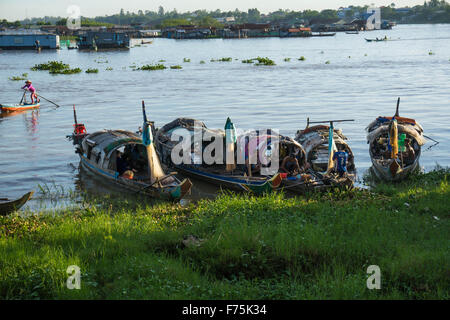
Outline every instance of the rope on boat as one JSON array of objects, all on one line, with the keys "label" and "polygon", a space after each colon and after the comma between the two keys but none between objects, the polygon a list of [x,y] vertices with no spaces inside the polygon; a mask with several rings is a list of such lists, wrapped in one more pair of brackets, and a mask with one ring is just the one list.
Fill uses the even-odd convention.
[{"label": "rope on boat", "polygon": [[436,143],[434,143],[434,144],[429,147],[424,151],[426,151],[430,150],[430,149],[438,144],[439,144],[439,142],[435,140],[428,136],[424,135],[423,135],[424,137]]}]

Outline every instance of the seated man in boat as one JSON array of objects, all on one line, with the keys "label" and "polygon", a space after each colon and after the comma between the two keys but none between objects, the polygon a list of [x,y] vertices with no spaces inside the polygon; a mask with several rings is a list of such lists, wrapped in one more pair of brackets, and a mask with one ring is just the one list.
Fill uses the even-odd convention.
[{"label": "seated man in boat", "polygon": [[282,163],[280,167],[280,172],[286,173],[290,176],[294,176],[298,175],[301,171],[301,169],[298,161],[294,153],[291,153],[283,159]]},{"label": "seated man in boat", "polygon": [[31,97],[31,104],[34,104],[36,98],[36,103],[39,102],[37,97],[37,93],[35,88],[32,86],[32,82],[30,80],[26,80],[25,82],[26,84],[20,89],[23,89],[31,92],[30,99]]},{"label": "seated man in boat", "polygon": [[120,151],[118,151],[116,160],[117,172],[121,175],[126,171],[131,169],[129,164]]},{"label": "seated man in boat", "polygon": [[334,153],[333,157],[333,161],[337,162],[336,163],[336,170],[339,176],[339,177],[343,177],[347,175],[347,168],[348,154],[344,149],[340,149],[339,151]]},{"label": "seated man in boat", "polygon": [[399,152],[399,157],[406,166],[410,165],[414,162],[415,158],[415,152],[409,141],[406,141],[405,144],[405,151],[400,153]]}]

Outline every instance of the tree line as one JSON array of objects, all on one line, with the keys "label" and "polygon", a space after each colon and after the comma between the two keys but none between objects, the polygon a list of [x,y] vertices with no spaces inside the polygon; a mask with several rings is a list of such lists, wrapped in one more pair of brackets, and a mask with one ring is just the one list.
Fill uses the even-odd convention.
[{"label": "tree line", "polygon": [[[333,23],[341,19],[338,14],[338,10],[326,9],[321,11],[311,10],[295,11],[287,9],[281,9],[263,15],[256,7],[243,12],[238,9],[232,11],[222,11],[218,9],[213,11],[201,10],[180,13],[175,9],[167,12],[161,5],[157,11],[141,10],[134,12],[125,11],[121,9],[119,13],[91,18],[82,17],[82,26],[142,25],[146,25],[157,28],[179,25],[193,25],[217,27],[223,27],[223,23],[219,22],[216,18],[234,17],[234,23],[277,23],[298,24]],[[450,4],[445,0],[430,0],[421,5],[411,7],[406,10],[396,10],[395,2],[381,8],[382,19],[394,21],[401,23],[450,23]],[[68,19],[59,17],[45,17],[28,19],[20,21],[10,22],[4,19],[0,21],[0,25],[6,27],[19,27],[33,24],[42,25],[65,25]],[[360,14],[367,12],[368,6],[350,6],[345,12],[344,20],[351,21]]]}]

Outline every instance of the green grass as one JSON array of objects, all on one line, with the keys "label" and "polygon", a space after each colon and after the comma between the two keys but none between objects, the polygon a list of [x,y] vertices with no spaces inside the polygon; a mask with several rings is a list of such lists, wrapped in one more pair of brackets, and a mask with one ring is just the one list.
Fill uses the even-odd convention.
[{"label": "green grass", "polygon": [[[87,200],[85,208],[62,211],[55,215],[36,213],[28,217],[13,215],[0,218],[0,299],[450,299],[449,219],[450,193],[448,182],[450,169],[438,169],[427,174],[414,176],[407,182],[392,184],[380,183],[371,190],[357,190],[292,197],[276,194],[261,196],[224,194],[213,200],[204,200],[186,207],[162,202],[151,203],[110,198]],[[66,289],[66,270],[69,265],[78,265],[81,269],[81,290]],[[378,265],[381,269],[381,290],[369,290],[366,286],[368,265]],[[203,240],[199,246],[184,246],[183,239],[191,235]]]}]

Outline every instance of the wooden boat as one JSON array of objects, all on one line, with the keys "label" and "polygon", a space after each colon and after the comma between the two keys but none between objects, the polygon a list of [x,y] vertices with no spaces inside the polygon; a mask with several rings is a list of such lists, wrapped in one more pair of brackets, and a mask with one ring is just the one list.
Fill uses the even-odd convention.
[{"label": "wooden boat", "polygon": [[143,135],[123,130],[103,130],[88,134],[79,129],[81,124],[76,123],[75,131],[70,137],[76,146],[76,151],[80,157],[83,168],[108,182],[133,192],[145,194],[153,198],[176,200],[180,199],[190,192],[192,184],[189,179],[179,180],[175,177],[176,172],[165,174],[155,150],[153,140],[153,124],[147,121],[145,114],[145,108],[143,103],[144,122],[143,129]]},{"label": "wooden boat", "polygon": [[4,198],[0,198],[0,215],[4,216],[9,214],[21,208],[32,196],[34,192],[35,191],[32,191],[25,194],[20,198],[15,200],[11,200]]},{"label": "wooden boat", "polygon": [[365,38],[366,41],[369,42],[377,42],[388,41],[392,41],[389,39],[385,38],[377,39],[379,38],[373,39],[369,39]]},{"label": "wooden boat", "polygon": [[[217,139],[222,139],[222,146],[226,146],[226,132],[223,130],[214,130],[208,129],[204,123],[198,120],[187,118],[178,118],[173,121],[165,125],[161,128],[157,130],[155,138],[157,150],[163,163],[168,166],[176,169],[185,174],[213,184],[221,187],[238,191],[252,192],[258,194],[275,191],[281,184],[282,180],[280,174],[276,173],[269,175],[254,174],[243,164],[238,164],[230,170],[227,166],[224,158],[220,161],[210,164],[206,164],[203,160],[195,162],[195,149],[204,154],[204,150],[211,146],[203,140],[200,144],[196,141],[193,141],[185,148],[189,150],[188,160],[178,164],[173,162],[172,155],[173,149],[179,144],[178,140],[172,142],[174,132],[183,130],[188,135],[194,136],[196,129],[203,136],[207,134]],[[225,149],[223,150],[224,157],[226,153]]]},{"label": "wooden boat", "polygon": [[[354,120],[343,120],[327,121],[331,125],[322,125],[308,126],[312,123],[325,123],[321,121],[317,122],[310,122],[308,117],[306,129],[297,131],[296,135],[294,139],[304,147],[307,161],[311,170],[327,185],[336,186],[352,186],[353,182],[356,178],[356,170],[353,153],[347,142],[347,137],[343,135],[342,130],[332,127],[334,122],[351,121]],[[344,151],[348,154],[347,165],[347,177],[339,177],[334,173],[333,162],[331,161],[332,155],[336,150]],[[330,140],[331,142],[336,147],[330,148]],[[330,135],[331,129],[333,133],[331,140]]]},{"label": "wooden boat", "polygon": [[415,119],[400,117],[398,110],[400,99],[399,97],[397,104],[397,109],[394,117],[386,117],[380,116],[367,126],[366,130],[368,131],[367,138],[371,160],[373,165],[372,170],[378,178],[389,181],[397,181],[405,178],[419,167],[419,160],[421,153],[421,146],[426,143],[423,133],[423,128]]},{"label": "wooden boat", "polygon": [[39,103],[29,104],[25,103],[19,104],[0,104],[0,108],[2,113],[6,113],[13,112],[22,111],[39,108],[40,107],[40,103],[38,102]]},{"label": "wooden boat", "polygon": [[321,37],[334,36],[337,34],[335,33],[325,33],[319,32],[321,33],[312,33],[311,36],[316,37]]}]

